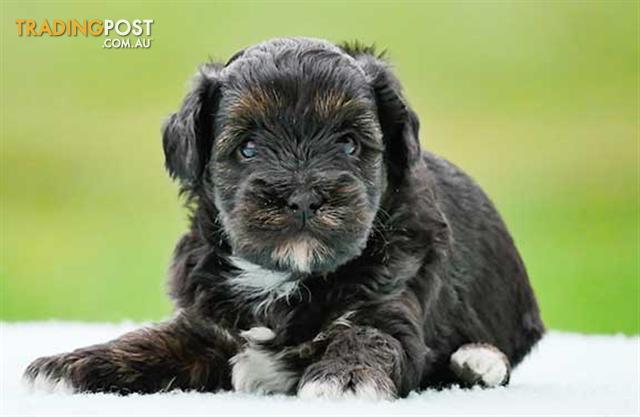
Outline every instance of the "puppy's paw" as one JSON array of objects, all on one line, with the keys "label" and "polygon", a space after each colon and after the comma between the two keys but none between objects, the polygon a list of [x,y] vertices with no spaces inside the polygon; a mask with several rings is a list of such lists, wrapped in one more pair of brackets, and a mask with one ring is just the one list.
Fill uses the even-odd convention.
[{"label": "puppy's paw", "polygon": [[76,361],[67,354],[62,354],[48,357],[42,357],[35,360],[27,367],[23,375],[23,381],[28,390],[46,392],[57,392],[72,393],[77,391],[71,379],[70,368],[73,364]]},{"label": "puppy's paw", "polygon": [[509,361],[505,354],[495,347],[489,344],[481,343],[472,343],[463,345],[450,357],[450,368],[461,381],[466,385],[474,385],[478,384],[487,387],[493,387],[507,384],[510,376],[510,368]]},{"label": "puppy's paw", "polygon": [[248,342],[243,350],[229,360],[232,367],[232,384],[235,391],[261,394],[282,393],[288,393],[292,391],[299,379],[299,375],[295,372],[288,369],[285,352],[275,350],[268,345],[275,337],[274,332],[265,327],[255,327],[247,331],[242,332],[241,336]]},{"label": "puppy's paw", "polygon": [[[111,355],[103,347],[79,349],[72,352],[36,359],[26,369],[23,377],[28,388],[39,391],[63,391],[69,393],[83,392],[128,394],[132,392],[144,392],[143,387],[137,384],[143,374],[140,369],[132,366],[123,358]],[[154,381],[148,385],[157,384],[163,381]]]},{"label": "puppy's paw", "polygon": [[380,370],[370,367],[359,365],[350,365],[341,361],[333,360],[325,360],[311,365],[307,370],[299,386],[298,397],[310,399],[316,398],[335,399],[347,399],[351,398],[373,400],[391,400],[395,398],[396,392],[394,384],[388,376]]}]

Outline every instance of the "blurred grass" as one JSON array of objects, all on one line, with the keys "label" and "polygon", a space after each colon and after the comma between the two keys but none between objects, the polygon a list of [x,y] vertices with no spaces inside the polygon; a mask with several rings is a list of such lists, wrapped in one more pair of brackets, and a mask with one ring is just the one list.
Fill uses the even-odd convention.
[{"label": "blurred grass", "polygon": [[[68,319],[83,320],[160,319],[171,312],[163,281],[173,245],[187,223],[174,186],[164,174],[159,129],[163,117],[177,108],[196,65],[209,57],[224,59],[243,47],[270,37],[300,35],[327,38],[335,41],[359,39],[388,49],[413,105],[422,117],[422,143],[468,170],[492,196],[511,229],[526,262],[549,328],[590,332],[639,333],[639,303],[638,2],[555,2],[269,3],[263,2],[106,4],[6,2],[2,4],[2,59],[0,303],[2,320]],[[151,50],[104,50],[100,38],[17,38],[15,18],[93,18],[155,18]]]}]

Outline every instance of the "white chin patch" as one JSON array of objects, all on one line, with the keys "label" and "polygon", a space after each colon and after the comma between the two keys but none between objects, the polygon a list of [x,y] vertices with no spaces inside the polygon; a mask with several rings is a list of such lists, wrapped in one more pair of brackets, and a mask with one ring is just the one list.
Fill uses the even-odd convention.
[{"label": "white chin patch", "polygon": [[327,256],[327,248],[315,239],[307,238],[302,238],[284,244],[277,248],[272,255],[274,261],[289,268],[294,271],[305,273],[311,272],[312,263],[316,260],[322,259]]},{"label": "white chin patch", "polygon": [[45,374],[39,373],[35,378],[25,377],[22,379],[24,387],[30,392],[35,392],[58,393],[71,394],[75,392],[75,390],[70,382],[64,378],[56,379]]},{"label": "white chin patch", "polygon": [[229,360],[232,367],[232,384],[235,391],[260,394],[286,393],[291,392],[297,383],[299,378],[296,373],[287,369],[280,352],[272,352],[258,344],[274,339],[275,334],[269,329],[264,327],[257,327],[241,333],[248,342],[247,347]]},{"label": "white chin patch", "polygon": [[463,381],[470,384],[480,383],[488,387],[493,387],[507,383],[509,376],[509,362],[506,356],[498,349],[490,345],[477,343],[479,344],[466,344],[459,348],[450,358],[450,369]]},{"label": "white chin patch", "polygon": [[323,381],[311,381],[303,385],[298,392],[299,397],[305,399],[327,399],[336,400],[359,399],[372,401],[391,400],[395,397],[388,391],[379,388],[372,382],[366,382],[360,383],[346,390],[339,382],[330,380]]}]

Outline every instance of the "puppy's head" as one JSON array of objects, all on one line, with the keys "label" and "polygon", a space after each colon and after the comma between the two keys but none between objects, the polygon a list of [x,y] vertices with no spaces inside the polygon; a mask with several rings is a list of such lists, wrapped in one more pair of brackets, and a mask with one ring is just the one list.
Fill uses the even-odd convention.
[{"label": "puppy's head", "polygon": [[235,255],[269,269],[308,273],[331,271],[360,254],[366,243],[384,193],[398,186],[420,153],[417,137],[418,121],[401,96],[399,84],[384,62],[368,48],[335,46],[324,41],[297,38],[272,40],[238,52],[226,65],[208,64],[203,66],[180,110],[171,116],[165,125],[163,138],[167,167],[171,175],[178,178],[186,189],[214,203],[218,217]]}]

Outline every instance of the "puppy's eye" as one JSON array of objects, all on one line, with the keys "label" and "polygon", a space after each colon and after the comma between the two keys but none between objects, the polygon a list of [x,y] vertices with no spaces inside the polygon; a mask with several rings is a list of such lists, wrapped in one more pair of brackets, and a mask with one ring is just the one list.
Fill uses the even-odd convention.
[{"label": "puppy's eye", "polygon": [[338,140],[338,144],[342,153],[349,156],[352,156],[356,154],[358,150],[358,146],[354,139],[348,136],[343,136]]},{"label": "puppy's eye", "polygon": [[250,140],[246,142],[239,148],[239,153],[242,159],[249,159],[254,158],[257,154],[257,149],[255,143]]}]

